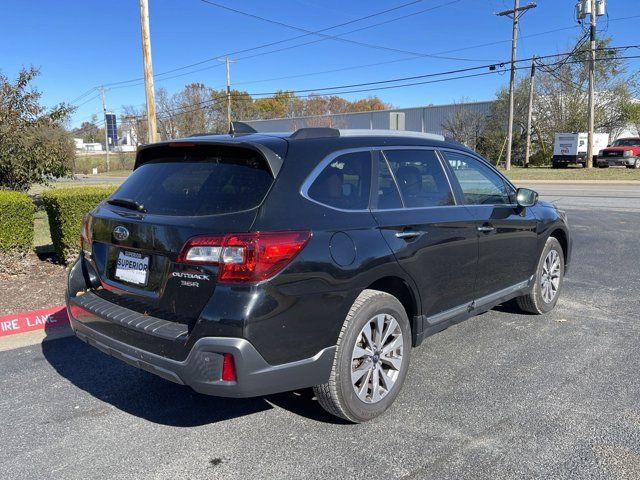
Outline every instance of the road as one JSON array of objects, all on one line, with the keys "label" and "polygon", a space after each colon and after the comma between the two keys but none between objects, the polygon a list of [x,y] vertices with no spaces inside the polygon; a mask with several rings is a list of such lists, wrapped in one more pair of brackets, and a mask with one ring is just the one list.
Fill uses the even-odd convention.
[{"label": "road", "polygon": [[70,337],[0,352],[0,452],[2,478],[63,478],[67,479],[290,478],[496,479],[517,478],[640,478],[640,313],[640,187],[621,186],[586,186],[534,185],[542,195],[567,209],[575,237],[575,253],[557,310],[543,317],[520,314],[509,304],[455,326],[426,340],[412,355],[412,367],[395,406],[385,416],[361,426],[338,422],[318,408],[310,390],[255,399],[234,400],[205,397],[124,364]]}]

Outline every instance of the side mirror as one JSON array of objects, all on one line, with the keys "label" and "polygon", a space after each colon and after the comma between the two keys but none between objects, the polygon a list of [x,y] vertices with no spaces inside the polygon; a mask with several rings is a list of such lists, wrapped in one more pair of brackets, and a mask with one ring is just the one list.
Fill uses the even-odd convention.
[{"label": "side mirror", "polygon": [[516,201],[519,206],[524,207],[531,207],[535,205],[538,201],[538,193],[532,190],[525,188],[518,188],[516,195]]}]

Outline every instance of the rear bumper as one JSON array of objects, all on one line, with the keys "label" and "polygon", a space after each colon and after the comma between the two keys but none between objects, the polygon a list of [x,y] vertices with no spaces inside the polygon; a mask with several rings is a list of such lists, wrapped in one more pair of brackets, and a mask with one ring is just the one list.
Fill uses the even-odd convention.
[{"label": "rear bumper", "polygon": [[[227,397],[253,397],[293,390],[324,383],[328,380],[335,353],[335,346],[325,348],[312,357],[284,364],[274,365],[268,364],[251,343],[247,339],[224,337],[203,337],[196,341],[184,361],[179,361],[149,352],[114,339],[91,328],[91,319],[94,314],[73,304],[73,299],[67,298],[67,307],[71,326],[79,339],[122,361],[176,383],[186,385],[203,394]],[[223,353],[231,353],[234,358],[237,380],[233,382],[221,380]]]}]

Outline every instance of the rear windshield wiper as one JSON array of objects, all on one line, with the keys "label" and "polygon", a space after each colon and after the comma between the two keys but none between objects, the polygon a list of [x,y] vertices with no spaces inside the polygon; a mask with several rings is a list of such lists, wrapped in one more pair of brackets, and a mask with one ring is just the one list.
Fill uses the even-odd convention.
[{"label": "rear windshield wiper", "polygon": [[128,209],[135,210],[142,212],[146,212],[147,211],[143,204],[139,202],[132,199],[122,198],[114,198],[107,200],[107,203],[113,205],[123,207]]}]

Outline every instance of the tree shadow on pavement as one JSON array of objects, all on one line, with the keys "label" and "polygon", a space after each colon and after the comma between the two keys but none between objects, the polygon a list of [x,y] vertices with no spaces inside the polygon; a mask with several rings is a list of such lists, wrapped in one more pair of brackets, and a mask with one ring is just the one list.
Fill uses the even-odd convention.
[{"label": "tree shadow on pavement", "polygon": [[214,397],[200,394],[185,386],[172,383],[145,371],[137,369],[117,359],[111,357],[73,337],[41,342],[42,354],[55,370],[74,385],[101,401],[106,402],[123,411],[155,423],[171,426],[188,427],[214,423],[260,412],[278,407],[319,422],[342,423],[338,419],[325,412],[315,400],[311,389],[247,399]]}]

